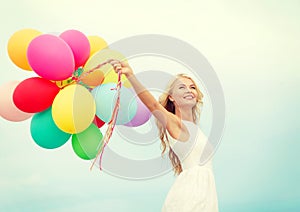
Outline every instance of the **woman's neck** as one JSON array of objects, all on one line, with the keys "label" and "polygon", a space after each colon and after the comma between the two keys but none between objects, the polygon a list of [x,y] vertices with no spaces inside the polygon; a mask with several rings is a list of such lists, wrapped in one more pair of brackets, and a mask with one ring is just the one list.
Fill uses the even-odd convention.
[{"label": "woman's neck", "polygon": [[193,116],[192,109],[190,108],[187,109],[183,108],[185,109],[181,108],[182,109],[175,108],[175,115],[179,117],[182,120],[190,121],[193,122],[194,120],[193,121]]}]

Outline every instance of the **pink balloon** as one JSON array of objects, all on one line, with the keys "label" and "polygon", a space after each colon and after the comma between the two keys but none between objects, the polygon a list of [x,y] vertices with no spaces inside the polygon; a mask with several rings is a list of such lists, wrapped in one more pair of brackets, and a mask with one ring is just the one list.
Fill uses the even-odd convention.
[{"label": "pink balloon", "polygon": [[137,109],[136,114],[131,121],[123,125],[131,127],[136,127],[141,125],[147,122],[150,118],[152,114],[151,113],[147,107],[144,104],[137,96]]},{"label": "pink balloon", "polygon": [[0,94],[1,92],[0,99],[0,114],[3,118],[7,120],[16,122],[21,121],[23,121],[29,118],[34,114],[32,113],[26,113],[18,109],[15,105],[13,101],[13,94],[15,89],[20,82],[16,81],[11,81],[13,82],[10,82],[0,86]]},{"label": "pink balloon", "polygon": [[70,47],[72,50],[74,56],[76,69],[77,67],[83,66],[89,57],[90,53],[90,44],[88,39],[82,32],[75,30],[68,30],[64,32],[59,36],[70,46]]},{"label": "pink balloon", "polygon": [[46,79],[51,80],[59,81],[60,80],[64,80],[70,77],[74,71],[75,67],[74,57],[71,49],[67,43],[59,37],[54,35],[46,34],[38,36],[31,41],[28,47],[27,52],[27,57],[30,65],[33,70],[40,76]]}]

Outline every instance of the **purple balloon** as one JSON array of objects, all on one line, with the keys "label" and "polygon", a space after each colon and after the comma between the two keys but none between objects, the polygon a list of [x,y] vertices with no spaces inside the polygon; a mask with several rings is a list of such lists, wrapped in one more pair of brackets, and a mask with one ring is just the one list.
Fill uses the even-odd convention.
[{"label": "purple balloon", "polygon": [[44,34],[39,36],[38,36],[31,41],[28,47],[27,51],[27,55],[28,61],[33,71],[37,73],[40,76],[46,79],[51,80],[59,81],[60,80],[65,80],[71,76],[75,68],[75,63],[73,53],[69,46],[64,40],[57,36],[48,34]]},{"label": "purple balloon", "polygon": [[141,125],[147,122],[150,118],[152,114],[151,113],[147,107],[144,104],[137,96],[137,110],[136,114],[131,121],[123,125],[130,127],[136,127]]}]

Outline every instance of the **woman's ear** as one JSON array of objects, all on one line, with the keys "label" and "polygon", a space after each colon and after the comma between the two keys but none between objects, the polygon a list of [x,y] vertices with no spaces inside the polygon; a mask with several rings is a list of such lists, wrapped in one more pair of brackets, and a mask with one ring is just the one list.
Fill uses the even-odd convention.
[{"label": "woman's ear", "polygon": [[174,99],[170,96],[168,97],[171,102],[174,102]]}]

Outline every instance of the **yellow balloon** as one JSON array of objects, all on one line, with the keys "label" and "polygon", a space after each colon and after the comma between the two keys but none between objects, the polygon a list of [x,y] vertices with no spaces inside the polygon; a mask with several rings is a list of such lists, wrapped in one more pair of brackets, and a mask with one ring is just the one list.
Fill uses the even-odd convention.
[{"label": "yellow balloon", "polygon": [[87,83],[86,84],[90,86],[97,86],[103,83],[103,77],[104,77],[112,70],[112,66],[109,64],[107,64],[99,68],[88,74],[84,73],[88,72],[96,67],[100,64],[108,60],[109,59],[115,59],[121,61],[127,61],[124,55],[117,51],[109,49],[102,49],[94,54],[92,57],[90,57],[83,67],[84,71],[82,75],[84,76],[83,78],[83,82],[93,81],[92,82],[94,83],[92,85]]},{"label": "yellow balloon", "polygon": [[102,38],[98,36],[87,36],[88,39],[90,44],[90,54],[89,58],[90,57],[95,53],[105,48],[107,48],[107,46],[108,46],[106,41]]},{"label": "yellow balloon", "polygon": [[[111,70],[105,75],[104,80],[102,84],[110,83],[114,82],[112,83],[117,83],[118,81],[118,76],[113,69],[112,67]],[[125,75],[121,75],[121,78],[122,86],[128,87],[126,88],[132,87],[132,86],[129,81]]]},{"label": "yellow balloon", "polygon": [[28,62],[27,55],[27,49],[31,41],[36,37],[42,34],[42,33],[36,30],[32,29],[23,29],[14,33],[10,38],[8,42],[7,48],[8,54],[13,63],[19,67],[19,68],[30,71],[32,70]]},{"label": "yellow balloon", "polygon": [[94,119],[95,114],[96,110],[96,106],[95,101],[91,93],[84,87],[77,84],[73,84],[66,87],[59,92],[55,98],[53,102],[52,109],[52,116],[54,121],[58,128],[67,133],[72,134],[79,133],[87,129]]}]

